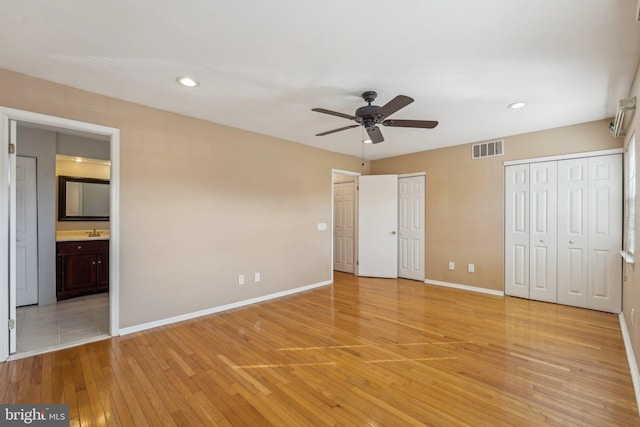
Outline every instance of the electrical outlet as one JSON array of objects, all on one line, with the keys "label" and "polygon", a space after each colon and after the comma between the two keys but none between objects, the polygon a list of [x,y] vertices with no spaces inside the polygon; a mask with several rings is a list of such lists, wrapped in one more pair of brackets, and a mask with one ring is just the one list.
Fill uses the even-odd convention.
[{"label": "electrical outlet", "polygon": [[448,265],[449,270],[454,270],[455,268],[455,263],[452,261],[450,261]]},{"label": "electrical outlet", "polygon": [[473,264],[468,264],[468,271],[469,273],[473,273],[475,270],[475,265]]},{"label": "electrical outlet", "polygon": [[244,285],[245,283],[245,276],[242,274],[238,276],[238,285]]},{"label": "electrical outlet", "polygon": [[260,272],[256,272],[254,276],[254,280],[257,284],[258,281],[259,283],[261,279]]}]

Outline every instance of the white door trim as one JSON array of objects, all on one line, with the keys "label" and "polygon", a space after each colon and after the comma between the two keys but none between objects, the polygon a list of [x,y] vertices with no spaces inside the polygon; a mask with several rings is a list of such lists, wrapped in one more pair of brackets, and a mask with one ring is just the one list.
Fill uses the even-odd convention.
[{"label": "white door trim", "polygon": [[[5,171],[10,170],[12,157],[16,154],[8,155],[9,143],[9,122],[13,120],[108,136],[110,140],[111,173],[110,182],[111,188],[110,201],[111,205],[110,220],[110,285],[109,289],[110,309],[110,335],[114,336],[119,335],[119,234],[120,227],[119,210],[119,189],[120,185],[119,170],[120,150],[119,129],[95,124],[4,107],[0,107],[0,133],[2,141],[0,147],[4,154],[0,158],[0,170]],[[0,362],[7,360],[9,356],[9,335],[8,331],[9,303],[8,299],[9,289],[9,279],[7,275],[0,275]],[[0,244],[6,247],[9,245],[9,234],[10,216],[6,209],[2,208],[0,212]],[[9,199],[9,178],[6,173],[0,173],[0,199],[5,206]],[[7,251],[0,251],[0,267],[9,266],[9,259]]]}]

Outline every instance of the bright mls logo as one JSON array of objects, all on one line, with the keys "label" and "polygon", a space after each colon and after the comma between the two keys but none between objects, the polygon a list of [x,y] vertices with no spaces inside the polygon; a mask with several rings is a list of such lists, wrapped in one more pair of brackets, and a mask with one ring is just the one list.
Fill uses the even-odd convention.
[{"label": "bright mls logo", "polygon": [[69,427],[69,405],[64,404],[58,405],[4,405],[0,404],[0,426],[26,426],[59,427]]}]

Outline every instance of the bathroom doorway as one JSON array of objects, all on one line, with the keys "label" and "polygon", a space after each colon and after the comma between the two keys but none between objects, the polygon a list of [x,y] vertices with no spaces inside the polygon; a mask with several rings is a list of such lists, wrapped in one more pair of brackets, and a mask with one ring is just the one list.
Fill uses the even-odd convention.
[{"label": "bathroom doorway", "polygon": [[[119,133],[117,129],[11,109],[0,109],[6,144],[9,157],[3,160],[8,169],[15,173],[17,155],[34,157],[38,165],[37,181],[38,189],[37,251],[38,259],[37,273],[38,279],[37,304],[28,304],[18,308],[16,298],[17,284],[20,280],[22,265],[15,265],[20,258],[16,255],[16,225],[20,225],[20,219],[16,217],[16,206],[20,203],[15,194],[15,177],[7,182],[9,192],[3,188],[0,192],[1,199],[9,201],[9,215],[0,218],[7,223],[8,234],[0,233],[0,237],[9,243],[10,255],[0,261],[9,265],[9,281],[0,280],[0,331],[0,361],[10,358],[18,358],[118,335],[118,252],[118,247]],[[55,156],[61,145],[66,146],[64,154],[81,159],[80,152],[74,153],[73,146],[87,149],[91,140],[100,141],[105,145],[109,161],[110,181],[109,198],[112,206],[107,227],[98,227],[93,223],[86,223],[107,233],[109,256],[106,263],[109,272],[108,292],[81,296],[63,301],[56,301],[56,224],[57,218],[56,199],[57,178]],[[45,137],[34,144],[34,136]],[[24,137],[31,138],[29,143]]]}]

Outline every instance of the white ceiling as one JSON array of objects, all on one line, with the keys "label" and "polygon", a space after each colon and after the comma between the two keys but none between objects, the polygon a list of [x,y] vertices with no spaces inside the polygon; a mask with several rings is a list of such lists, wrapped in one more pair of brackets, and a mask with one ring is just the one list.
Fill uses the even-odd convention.
[{"label": "white ceiling", "polygon": [[[365,158],[374,159],[613,117],[619,99],[627,97],[640,56],[640,24],[635,21],[637,0],[396,0],[329,0],[314,2],[295,0],[183,0],[177,1],[155,0],[0,0],[0,67],[55,82],[170,111],[359,157],[362,151],[361,127],[318,138],[315,134],[354,123],[346,119],[312,112],[311,108],[320,107],[349,114],[364,103],[359,95],[366,90],[378,91],[377,105],[382,105],[400,93],[416,100],[390,118],[439,120],[436,129],[381,128],[386,142],[365,147]],[[201,85],[188,90],[175,82],[178,75],[194,76]],[[528,102],[524,109],[510,110],[505,107],[516,100]]]}]

